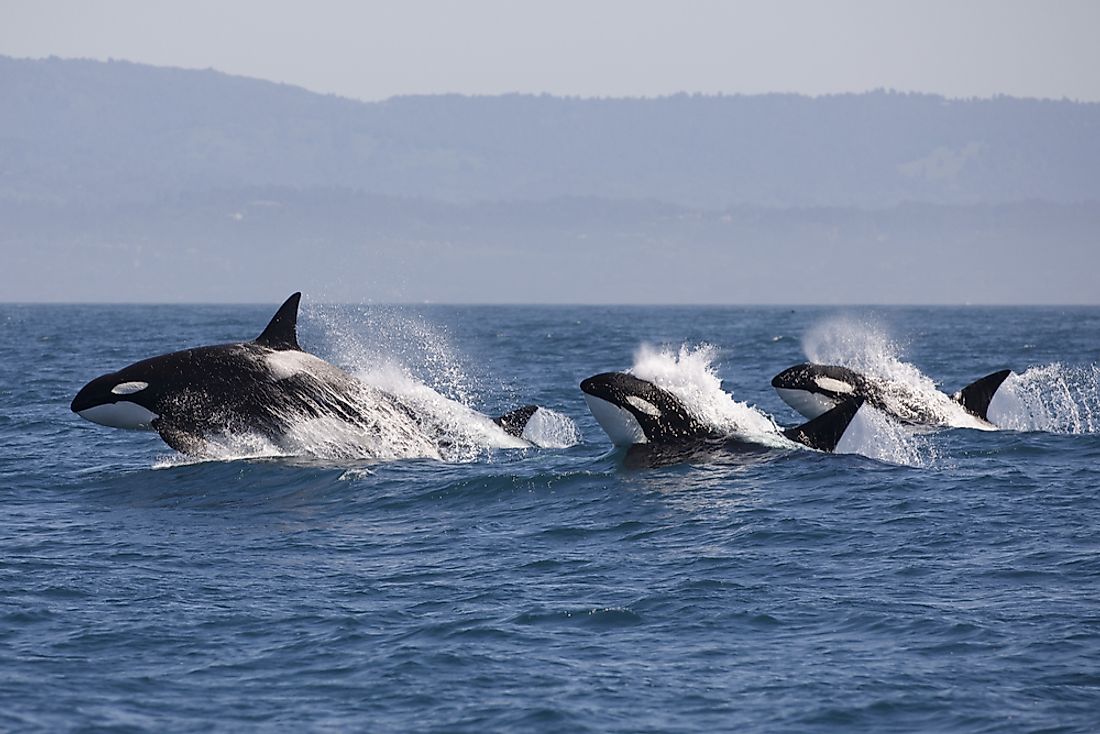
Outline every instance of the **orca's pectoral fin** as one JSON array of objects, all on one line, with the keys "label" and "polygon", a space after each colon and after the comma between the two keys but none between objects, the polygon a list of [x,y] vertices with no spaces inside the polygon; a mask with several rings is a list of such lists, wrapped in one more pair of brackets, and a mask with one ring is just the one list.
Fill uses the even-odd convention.
[{"label": "orca's pectoral fin", "polygon": [[539,410],[539,406],[535,405],[526,405],[522,407],[509,412],[493,419],[493,422],[502,428],[505,432],[514,437],[521,438],[528,422],[537,410]]},{"label": "orca's pectoral fin", "polygon": [[857,413],[865,401],[863,397],[855,397],[842,403],[819,416],[799,426],[784,430],[782,434],[791,440],[817,450],[828,452],[834,451]]},{"label": "orca's pectoral fin", "polygon": [[296,323],[301,295],[299,291],[289,297],[278,310],[262,333],[253,341],[258,344],[276,350],[294,350],[301,351],[296,334]]},{"label": "orca's pectoral fin", "polygon": [[1008,368],[983,377],[967,386],[951,397],[957,401],[969,412],[988,422],[987,413],[991,402],[997,391],[1008,376],[1013,373]]},{"label": "orca's pectoral fin", "polygon": [[202,454],[205,449],[206,443],[200,434],[186,429],[168,420],[159,417],[152,422],[153,427],[168,446],[183,454],[192,456]]}]

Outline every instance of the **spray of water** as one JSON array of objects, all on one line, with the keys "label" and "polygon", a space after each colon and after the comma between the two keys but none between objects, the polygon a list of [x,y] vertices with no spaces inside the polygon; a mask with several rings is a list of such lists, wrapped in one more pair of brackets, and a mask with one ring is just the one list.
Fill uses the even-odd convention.
[{"label": "spray of water", "polygon": [[682,346],[676,351],[644,344],[637,351],[630,372],[636,376],[651,382],[675,395],[696,418],[720,432],[765,445],[790,447],[790,442],[780,434],[775,422],[753,406],[734,400],[733,396],[722,390],[721,383],[712,366],[717,351],[714,347],[706,344],[694,347]]},{"label": "spray of water", "polygon": [[1000,427],[1015,430],[1073,434],[1094,433],[1100,430],[1100,365],[1068,366],[1056,363],[1048,365],[1032,367],[1020,374],[1011,375],[1002,386],[990,407],[990,418]]},{"label": "spray of water", "polygon": [[489,449],[525,447],[530,443],[542,448],[566,448],[579,442],[580,434],[572,420],[558,412],[542,408],[529,421],[522,440],[506,434],[489,418],[473,408],[482,392],[480,383],[474,379],[459,357],[461,353],[445,331],[421,317],[390,308],[361,308],[356,312],[322,307],[315,316],[323,326],[327,353],[363,383],[395,396],[416,413],[442,446],[443,458],[448,461],[470,461],[480,457]]},{"label": "spray of water", "polygon": [[891,339],[880,325],[872,322],[859,322],[844,318],[836,318],[824,322],[811,329],[803,338],[803,351],[811,362],[848,367],[873,379],[882,387],[884,401],[893,414],[907,421],[990,431],[993,427],[965,410],[960,404],[938,389],[936,383],[913,365],[902,360],[903,347]]},{"label": "spray of water", "polygon": [[929,467],[937,463],[939,456],[935,446],[926,435],[913,431],[894,420],[882,412],[865,404],[850,424],[841,443],[837,448],[837,453],[859,454],[882,462],[915,467]]},{"label": "spray of water", "polygon": [[[798,446],[782,435],[774,420],[755,407],[736,400],[722,389],[721,382],[712,365],[717,354],[714,346],[704,345],[694,347],[682,346],[676,351],[643,344],[637,352],[630,373],[652,382],[677,396],[694,416],[718,431],[760,444],[785,448]],[[932,448],[922,437],[913,435],[878,411],[866,408],[861,410],[849,430],[851,438],[844,443],[843,452],[855,453],[886,462],[915,466],[929,465],[935,458]]]},{"label": "spray of water", "polygon": [[354,374],[367,374],[376,370],[383,374],[396,370],[407,374],[410,379],[423,383],[442,395],[465,405],[475,405],[480,398],[480,387],[460,359],[461,350],[455,346],[446,331],[421,316],[393,307],[375,307],[361,306],[355,309],[326,305],[313,305],[306,312],[310,325],[320,326],[314,330],[319,342],[317,351]]},{"label": "spray of water", "polygon": [[[956,402],[938,389],[934,381],[900,358],[902,347],[889,338],[880,325],[840,318],[827,321],[810,330],[802,340],[805,355],[813,362],[846,366],[882,381],[892,401],[891,408],[904,418],[927,418],[930,413],[935,423],[948,426],[987,429],[991,427],[968,413]],[[1092,433],[1100,430],[1100,365],[1068,366],[1057,363],[1032,367],[1020,374],[1011,374],[995,395],[987,414],[992,427],[1013,430],[1061,433]]]},{"label": "spray of water", "polygon": [[[385,311],[381,314],[363,310],[365,329],[357,330],[355,314],[321,307],[309,315],[321,327],[323,348],[344,371],[312,355],[294,352],[266,355],[267,366],[275,376],[313,378],[317,388],[278,419],[288,428],[276,439],[245,432],[207,437],[202,460],[223,460],[284,456],[309,457],[337,461],[382,461],[412,458],[430,458],[462,463],[485,457],[493,450],[525,448],[533,445],[550,448],[573,446],[580,438],[574,423],[564,415],[541,408],[529,423],[524,440],[507,434],[487,416],[470,407],[477,392],[445,334],[420,319]],[[175,465],[189,460],[172,457],[159,465]]]}]

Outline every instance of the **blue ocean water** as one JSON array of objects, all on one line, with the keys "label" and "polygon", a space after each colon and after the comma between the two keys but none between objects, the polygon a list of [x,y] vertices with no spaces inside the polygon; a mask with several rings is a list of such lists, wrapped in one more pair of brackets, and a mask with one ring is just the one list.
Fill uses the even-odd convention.
[{"label": "blue ocean water", "polygon": [[[562,448],[479,451],[463,460],[340,461],[308,456],[182,461],[153,434],[105,429],[70,414],[67,404],[84,381],[141,358],[189,346],[247,339],[261,331],[275,306],[1,306],[0,433],[0,729],[12,731],[358,730],[379,732],[1100,731],[1100,308],[675,308],[531,307],[305,308],[300,331],[304,347],[353,370],[384,357],[440,392],[492,415],[534,401],[572,419],[580,439]],[[735,401],[786,426],[802,422],[769,387],[771,375],[810,356],[889,368],[914,380],[932,378],[948,393],[1002,366],[1020,372],[1018,429],[993,432],[962,428],[893,432],[875,458],[791,450],[649,469],[627,468],[588,413],[577,386],[586,375],[635,365],[642,344],[666,347],[670,369],[702,353]]]}]

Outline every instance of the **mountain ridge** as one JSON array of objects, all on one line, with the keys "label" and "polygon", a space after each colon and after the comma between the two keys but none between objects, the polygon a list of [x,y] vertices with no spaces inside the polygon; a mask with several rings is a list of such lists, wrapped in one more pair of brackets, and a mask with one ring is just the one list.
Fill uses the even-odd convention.
[{"label": "mountain ridge", "polygon": [[878,92],[810,97],[798,95],[677,95],[655,98],[568,98],[545,95],[411,95],[370,103],[210,70],[173,69],[132,63],[0,58],[0,94],[8,102],[0,115],[0,196],[70,201],[91,197],[141,200],[158,193],[255,186],[325,187],[464,203],[578,196],[662,201],[691,208],[719,209],[733,205],[887,207],[906,201],[957,204],[1001,203],[1027,199],[1067,202],[1100,199],[1100,104],[1011,98],[953,100],[933,95]]}]

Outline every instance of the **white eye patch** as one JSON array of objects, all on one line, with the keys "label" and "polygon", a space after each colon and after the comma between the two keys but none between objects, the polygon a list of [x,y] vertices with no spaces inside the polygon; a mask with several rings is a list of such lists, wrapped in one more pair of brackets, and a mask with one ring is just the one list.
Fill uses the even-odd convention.
[{"label": "white eye patch", "polygon": [[129,395],[143,390],[148,387],[148,383],[141,381],[130,381],[121,383],[111,389],[111,393],[118,395]]},{"label": "white eye patch", "polygon": [[838,393],[853,393],[854,387],[843,381],[827,377],[815,377],[815,383],[822,389]]},{"label": "white eye patch", "polygon": [[630,395],[625,398],[628,403],[640,411],[651,416],[658,417],[661,415],[661,411],[651,403],[637,396]]}]

